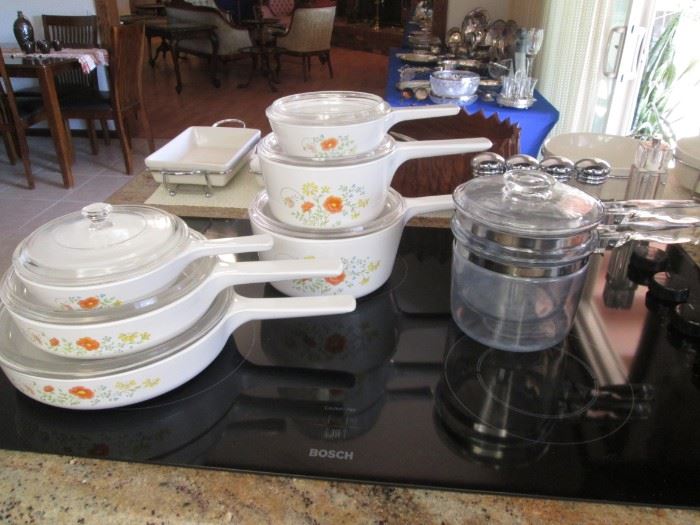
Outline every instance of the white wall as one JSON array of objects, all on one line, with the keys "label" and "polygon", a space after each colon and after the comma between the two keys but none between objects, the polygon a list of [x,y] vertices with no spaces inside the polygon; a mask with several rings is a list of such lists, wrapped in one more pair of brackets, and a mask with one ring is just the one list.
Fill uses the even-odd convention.
[{"label": "white wall", "polygon": [[449,0],[448,5],[446,31],[453,27],[460,27],[465,16],[468,12],[476,8],[481,7],[487,11],[491,21],[499,19],[508,20],[510,8],[510,0]]},{"label": "white wall", "polygon": [[16,43],[13,31],[13,24],[17,16],[17,11],[22,11],[25,17],[31,21],[37,39],[43,39],[43,31],[41,19],[41,14],[62,15],[88,15],[95,14],[94,0],[70,0],[66,1],[50,0],[0,0],[0,44]]}]

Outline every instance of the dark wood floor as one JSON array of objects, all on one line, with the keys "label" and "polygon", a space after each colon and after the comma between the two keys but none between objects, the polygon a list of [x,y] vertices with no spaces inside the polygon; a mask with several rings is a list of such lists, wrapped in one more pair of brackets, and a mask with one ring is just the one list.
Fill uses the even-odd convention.
[{"label": "dark wood floor", "polygon": [[244,120],[250,128],[262,129],[263,134],[271,131],[264,110],[278,97],[306,91],[329,90],[354,90],[383,95],[387,74],[387,56],[342,48],[333,48],[332,53],[334,79],[330,78],[326,66],[322,66],[317,58],[312,58],[311,79],[305,83],[302,78],[301,59],[294,57],[283,57],[278,92],[271,92],[266,79],[259,75],[254,76],[253,80],[248,88],[237,88],[237,84],[246,79],[249,73],[250,63],[246,60],[223,65],[220,88],[215,88],[210,81],[207,62],[191,56],[181,62],[180,67],[183,80],[183,91],[178,95],[175,90],[175,78],[170,56],[165,63],[160,57],[153,70],[146,62],[143,78],[145,103],[155,138],[172,138],[188,126],[197,125],[209,125],[222,118],[238,118]]}]

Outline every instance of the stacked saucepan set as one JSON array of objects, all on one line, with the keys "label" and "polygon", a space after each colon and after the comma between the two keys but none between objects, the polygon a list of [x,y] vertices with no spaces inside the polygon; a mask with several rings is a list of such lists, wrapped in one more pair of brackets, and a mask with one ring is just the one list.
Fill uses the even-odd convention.
[{"label": "stacked saucepan set", "polygon": [[0,284],[0,366],[13,385],[32,398],[50,405],[78,409],[101,409],[137,403],[175,389],[205,369],[219,353],[233,330],[248,320],[332,314],[353,311],[356,300],[351,296],[283,298],[246,298],[235,291],[234,285],[281,280],[335,276],[343,269],[339,259],[268,261],[236,261],[236,253],[269,251],[273,242],[269,234],[207,240],[178,217],[149,206],[119,206],[97,203],[47,223],[35,230],[15,248],[12,264]]},{"label": "stacked saucepan set", "polygon": [[270,284],[283,293],[292,296],[348,294],[358,298],[375,291],[390,277],[404,225],[416,214],[454,209],[451,194],[406,199],[389,186],[397,168],[408,159],[484,151],[492,146],[486,138],[397,142],[386,132],[396,123],[405,120],[454,115],[460,111],[459,106],[449,104],[418,107],[392,108],[380,97],[363,92],[325,91],[297,94],[278,99],[265,110],[273,131],[260,141],[257,151],[265,187],[254,199],[249,208],[249,215],[254,234],[269,234],[274,239],[273,248],[259,253],[261,260],[294,259],[315,259],[332,255],[341,258],[343,270],[334,276],[280,280]]}]

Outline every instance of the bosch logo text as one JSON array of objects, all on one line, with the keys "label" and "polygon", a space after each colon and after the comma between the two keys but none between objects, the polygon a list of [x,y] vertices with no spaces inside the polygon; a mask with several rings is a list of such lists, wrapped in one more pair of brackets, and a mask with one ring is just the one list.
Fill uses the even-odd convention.
[{"label": "bosch logo text", "polygon": [[324,459],[330,459],[350,461],[353,460],[354,452],[350,451],[326,449],[309,448],[309,457],[319,458]]}]

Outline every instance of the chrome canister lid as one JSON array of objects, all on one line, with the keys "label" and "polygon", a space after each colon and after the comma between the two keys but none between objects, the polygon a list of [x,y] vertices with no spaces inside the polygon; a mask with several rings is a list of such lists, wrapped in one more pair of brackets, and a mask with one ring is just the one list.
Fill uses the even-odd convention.
[{"label": "chrome canister lid", "polygon": [[597,158],[587,158],[579,160],[575,164],[576,176],[576,180],[582,184],[595,185],[600,185],[604,183],[610,175],[611,171],[611,164],[604,160]]},{"label": "chrome canister lid", "polygon": [[565,157],[559,156],[551,156],[544,159],[540,162],[540,168],[545,172],[554,177],[558,182],[568,182],[576,172],[574,162]]}]

